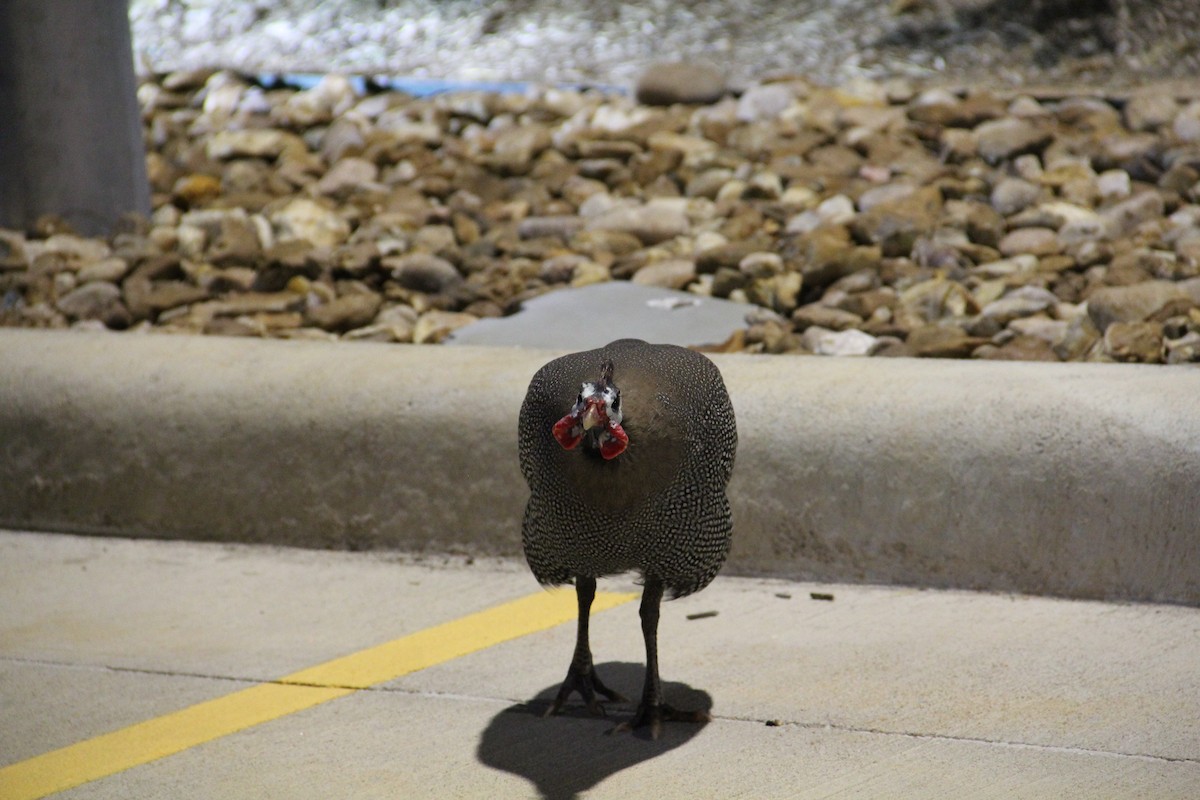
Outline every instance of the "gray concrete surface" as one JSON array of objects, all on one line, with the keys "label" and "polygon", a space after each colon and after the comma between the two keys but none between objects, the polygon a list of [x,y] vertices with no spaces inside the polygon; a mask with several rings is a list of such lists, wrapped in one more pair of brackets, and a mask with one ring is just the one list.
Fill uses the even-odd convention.
[{"label": "gray concrete surface", "polygon": [[[735,540],[728,573],[1027,592],[1075,597],[1200,602],[1200,370],[1146,366],[718,356],[738,417],[740,445],[730,493],[735,515]],[[525,487],[516,465],[516,415],[530,376],[552,353],[504,348],[403,346],[45,332],[0,329],[0,526],[73,532],[484,555],[517,555]]]},{"label": "gray concrete surface", "polygon": [[[481,319],[454,331],[447,339],[446,344],[545,348],[547,340],[554,340],[559,348],[576,351],[601,347],[617,338],[639,338],[647,341],[685,346],[718,346],[744,327],[748,315],[762,312],[761,307],[692,293],[639,285],[624,281],[608,281],[544,294],[525,302],[517,313],[506,317]],[[603,314],[594,313],[596,309],[605,309]]]},{"label": "gray concrete surface", "polygon": [[[721,577],[702,593],[664,606],[660,658],[669,701],[710,706],[715,720],[706,726],[670,725],[659,743],[607,732],[632,709],[618,703],[605,721],[571,714],[548,720],[532,715],[562,678],[574,638],[570,623],[520,638],[63,792],[62,798],[586,797],[911,798],[1195,798],[1200,784],[1200,610],[1186,607],[1086,602],[971,593]],[[0,767],[538,591],[521,563],[497,559],[433,558],[0,531]],[[596,615],[592,632],[598,670],[627,695],[637,691],[642,657],[636,602]],[[603,581],[601,589],[632,589],[627,580]],[[832,594],[833,601],[812,600],[813,591]]]}]

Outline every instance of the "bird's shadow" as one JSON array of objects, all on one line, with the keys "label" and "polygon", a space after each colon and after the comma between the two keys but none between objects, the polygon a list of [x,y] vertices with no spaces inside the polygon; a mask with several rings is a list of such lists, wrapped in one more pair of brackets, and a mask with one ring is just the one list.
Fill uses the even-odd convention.
[{"label": "bird's shadow", "polygon": [[[606,703],[607,717],[592,717],[575,697],[559,716],[542,718],[560,686],[556,684],[541,690],[533,700],[508,707],[495,715],[480,737],[476,758],[485,765],[520,776],[532,782],[545,800],[569,800],[619,771],[658,756],[687,743],[703,729],[704,723],[664,722],[659,740],[651,740],[647,731],[613,732],[617,724],[631,720],[635,706],[631,703]],[[645,667],[636,663],[611,662],[595,666],[605,683],[627,697],[640,697]],[[664,700],[679,709],[711,711],[712,699],[708,693],[677,682],[663,682]]]}]

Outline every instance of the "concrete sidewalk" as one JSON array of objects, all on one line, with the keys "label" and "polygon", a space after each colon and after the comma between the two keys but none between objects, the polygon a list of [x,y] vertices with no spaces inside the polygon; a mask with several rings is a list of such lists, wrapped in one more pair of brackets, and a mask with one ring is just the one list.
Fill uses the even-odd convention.
[{"label": "concrete sidewalk", "polygon": [[[1196,798],[1200,790],[1200,612],[1186,607],[1097,603],[1016,596],[721,577],[703,593],[664,605],[660,642],[668,698],[682,706],[711,706],[715,721],[703,727],[671,723],[658,743],[625,734],[605,735],[631,708],[618,704],[603,721],[572,714],[546,720],[528,713],[563,677],[573,642],[573,625],[560,624],[298,711],[66,791],[63,798],[315,798],[476,797],[1021,798]],[[273,547],[115,539],[9,532],[0,535],[0,765],[9,765],[468,615],[540,591],[521,563],[511,561],[324,552]],[[639,690],[643,655],[635,601],[596,614],[592,641],[600,673],[628,696]],[[8,773],[0,766],[0,797],[18,796]],[[629,582],[609,581],[601,589],[636,590]]]}]

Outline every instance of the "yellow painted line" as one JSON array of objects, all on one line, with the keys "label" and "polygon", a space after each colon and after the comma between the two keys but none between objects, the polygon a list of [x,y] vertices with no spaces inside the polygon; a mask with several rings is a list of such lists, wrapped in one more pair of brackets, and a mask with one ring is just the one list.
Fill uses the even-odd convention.
[{"label": "yellow painted line", "polygon": [[[577,615],[574,591],[562,589],[535,594],[284,676],[273,682],[260,684],[0,768],[0,797],[4,800],[33,800],[123,771],[222,737],[498,644],[570,621]],[[603,611],[634,599],[635,594],[597,592],[592,611]]]}]

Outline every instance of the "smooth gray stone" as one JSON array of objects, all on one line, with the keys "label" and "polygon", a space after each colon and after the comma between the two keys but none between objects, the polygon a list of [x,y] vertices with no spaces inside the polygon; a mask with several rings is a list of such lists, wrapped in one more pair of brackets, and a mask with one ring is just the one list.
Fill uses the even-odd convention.
[{"label": "smooth gray stone", "polygon": [[622,282],[608,282],[551,292],[526,302],[520,312],[509,317],[484,319],[456,330],[444,343],[455,344],[538,347],[575,350],[599,347],[618,338],[638,338],[654,343],[666,343],[690,346],[722,343],[736,330],[745,327],[747,314],[763,311],[756,306],[683,292]]}]

